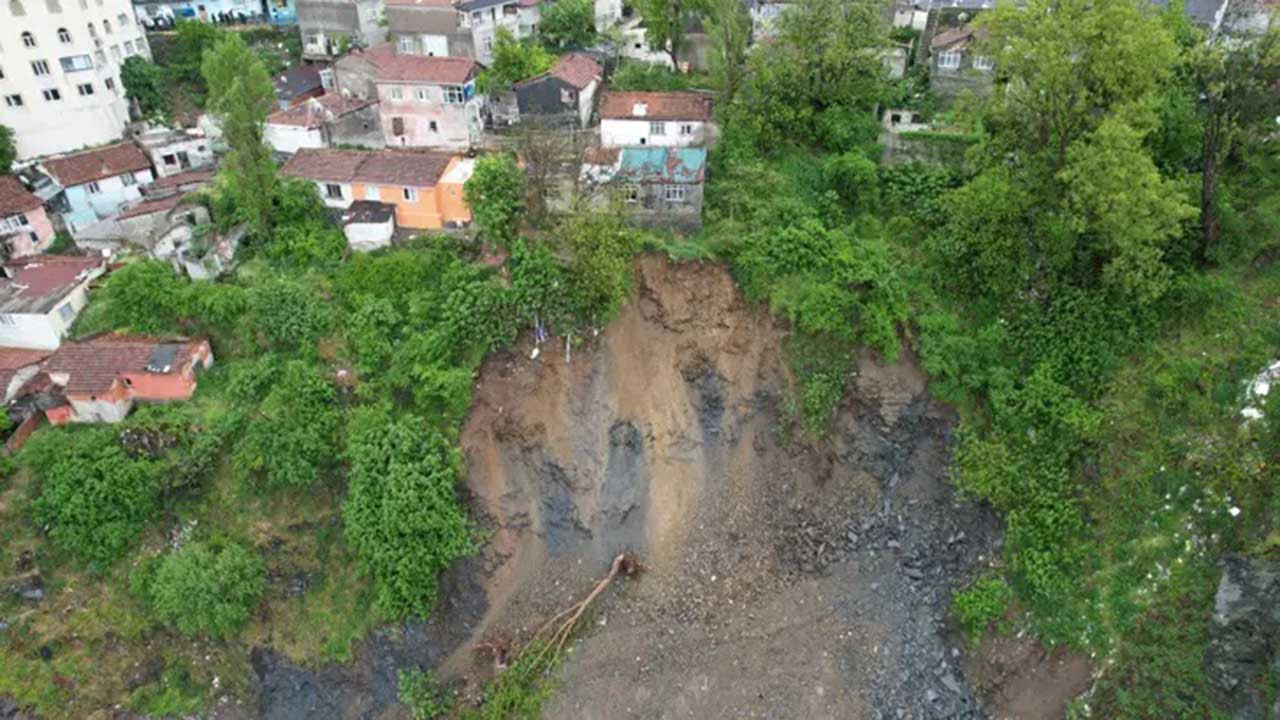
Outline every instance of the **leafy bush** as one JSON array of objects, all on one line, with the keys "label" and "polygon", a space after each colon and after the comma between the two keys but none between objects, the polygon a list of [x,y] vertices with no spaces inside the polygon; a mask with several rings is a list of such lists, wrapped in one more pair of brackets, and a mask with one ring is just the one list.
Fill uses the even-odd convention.
[{"label": "leafy bush", "polygon": [[464,186],[465,200],[472,209],[475,224],[484,239],[503,247],[509,246],[517,237],[519,220],[525,202],[525,175],[517,165],[514,157],[506,153],[493,153],[481,157],[476,161],[473,173]]},{"label": "leafy bush", "polygon": [[176,275],[170,265],[162,261],[144,260],[127,264],[111,273],[102,287],[95,295],[91,313],[86,313],[86,323],[94,326],[84,330],[119,330],[148,334],[179,333],[182,328],[182,321],[191,315],[191,295],[188,282]]},{"label": "leafy bush", "polygon": [[588,47],[595,39],[595,9],[592,0],[559,0],[542,12],[538,27],[538,37],[554,51],[562,51],[566,49]]},{"label": "leafy bush", "polygon": [[968,588],[953,595],[952,602],[952,610],[964,629],[967,640],[971,646],[976,646],[991,623],[996,622],[1003,616],[1012,597],[1012,590],[1002,578],[996,576],[988,575],[975,580]]},{"label": "leafy bush", "polygon": [[39,488],[33,507],[34,522],[44,527],[51,541],[100,570],[123,555],[158,509],[157,463],[147,459],[129,457],[116,440],[115,430],[109,428],[94,427],[72,430],[49,430],[33,435],[22,453],[21,460],[38,478]]},{"label": "leafy bush", "polygon": [[682,91],[691,89],[687,75],[675,72],[665,65],[635,61],[624,61],[611,79],[612,88],[619,91]]},{"label": "leafy bush", "polygon": [[299,349],[312,344],[331,328],[333,318],[329,306],[311,289],[297,280],[281,278],[253,287],[248,293],[248,312],[250,321],[266,341],[267,346],[276,349]]},{"label": "leafy bush", "polygon": [[234,445],[234,465],[241,478],[260,477],[267,486],[298,488],[310,486],[320,479],[323,469],[332,466],[335,458],[341,414],[335,406],[336,392],[331,381],[316,368],[305,361],[291,360],[276,368],[255,365],[232,377],[233,392],[246,393],[269,385],[269,389],[256,412],[252,413],[242,434]]},{"label": "leafy bush", "polygon": [[443,717],[453,709],[452,695],[437,684],[432,672],[415,668],[397,670],[397,688],[399,701],[408,708],[414,720],[431,720],[435,718]]},{"label": "leafy bush", "polygon": [[203,635],[216,638],[225,638],[240,628],[248,619],[255,604],[265,588],[265,571],[261,559],[253,552],[233,543],[217,546],[196,542],[191,542],[164,556],[157,564],[146,588],[146,604],[156,618],[188,636]]},{"label": "leafy bush", "polygon": [[879,205],[878,170],[876,164],[858,151],[850,151],[841,155],[833,156],[826,161],[823,170],[827,186],[855,211],[866,212],[877,210]]},{"label": "leafy bush", "polygon": [[428,616],[435,604],[438,573],[473,549],[466,515],[455,494],[458,466],[457,452],[445,437],[415,416],[395,417],[386,406],[363,408],[354,412],[348,427],[349,489],[343,508],[346,539],[356,551],[362,568],[374,577],[377,611],[385,617]]}]

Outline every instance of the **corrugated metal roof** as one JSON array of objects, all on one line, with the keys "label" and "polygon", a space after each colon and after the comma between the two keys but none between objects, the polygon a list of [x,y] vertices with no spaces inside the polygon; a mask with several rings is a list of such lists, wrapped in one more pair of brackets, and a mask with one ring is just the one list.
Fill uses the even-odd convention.
[{"label": "corrugated metal roof", "polygon": [[651,147],[639,148],[631,147],[622,150],[619,168],[619,176],[632,181],[655,183],[691,183],[702,182],[704,178],[707,154],[705,148],[661,148]]}]

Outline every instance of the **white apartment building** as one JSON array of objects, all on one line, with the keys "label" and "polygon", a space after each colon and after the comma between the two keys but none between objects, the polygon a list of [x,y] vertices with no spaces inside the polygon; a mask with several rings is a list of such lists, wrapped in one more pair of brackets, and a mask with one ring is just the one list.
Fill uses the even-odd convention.
[{"label": "white apartment building", "polygon": [[0,0],[0,123],[14,130],[19,160],[100,145],[121,137],[130,116],[119,76],[122,60],[137,53],[150,58],[150,51],[130,0]]}]

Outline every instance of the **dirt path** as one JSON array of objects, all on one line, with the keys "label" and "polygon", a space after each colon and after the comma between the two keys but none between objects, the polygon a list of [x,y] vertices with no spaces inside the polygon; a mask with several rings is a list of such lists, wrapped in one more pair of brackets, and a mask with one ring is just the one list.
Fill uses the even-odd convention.
[{"label": "dirt path", "polygon": [[548,718],[985,718],[960,671],[963,655],[944,639],[950,590],[965,583],[998,552],[999,525],[989,513],[955,501],[945,477],[953,418],[932,402],[911,357],[888,367],[867,356],[859,358],[857,377],[822,449],[802,448],[784,439],[788,377],[782,353],[784,334],[766,315],[746,309],[729,275],[720,266],[672,263],[651,255],[638,261],[637,293],[606,331],[565,357],[563,345],[547,347],[532,361],[529,347],[487,360],[461,440],[473,510],[489,535],[482,552],[445,578],[443,607],[427,626],[411,626],[403,638],[380,633],[371,638],[355,668],[328,677],[291,668],[270,655],[256,655],[267,717],[374,717],[394,702],[394,667],[410,663],[438,664],[443,677],[476,676],[489,666],[470,649],[481,638],[518,638],[590,587],[617,552],[632,550],[646,568],[639,579],[614,583],[560,669],[560,688],[543,715]]}]

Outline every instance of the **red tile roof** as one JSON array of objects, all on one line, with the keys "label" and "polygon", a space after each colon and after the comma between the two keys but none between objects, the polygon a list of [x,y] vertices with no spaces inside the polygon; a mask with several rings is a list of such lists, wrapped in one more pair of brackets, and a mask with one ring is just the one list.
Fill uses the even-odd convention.
[{"label": "red tile roof", "polygon": [[164,212],[172,209],[180,204],[184,198],[184,194],[176,193],[165,197],[146,200],[122,211],[116,219],[121,220],[159,212]]},{"label": "red tile roof", "polygon": [[950,47],[967,41],[974,36],[974,30],[972,26],[966,24],[960,27],[949,29],[935,35],[930,42],[930,46],[931,50],[938,50]]},{"label": "red tile roof", "polygon": [[154,182],[144,186],[144,192],[177,188],[187,185],[202,185],[213,181],[217,174],[217,169],[212,170],[192,170],[158,179]]},{"label": "red tile roof", "polygon": [[[599,111],[601,119],[677,120],[707,121],[711,119],[711,100],[707,96],[692,92],[609,92],[604,95]],[[644,105],[644,114],[638,114],[634,111],[640,102]]]},{"label": "red tile roof", "polygon": [[353,55],[367,60],[377,68],[376,81],[381,82],[409,82],[439,84],[464,84],[473,77],[478,68],[477,62],[470,58],[396,54],[390,44],[382,44]]},{"label": "red tile roof", "polygon": [[70,187],[122,174],[128,172],[149,169],[150,163],[142,150],[132,143],[126,141],[115,145],[44,161],[43,165],[50,175],[64,187]]},{"label": "red tile roof", "polygon": [[28,191],[16,177],[10,175],[0,176],[0,217],[23,213],[41,207],[43,201]]},{"label": "red tile roof", "polygon": [[585,150],[584,155],[584,163],[590,165],[595,165],[612,166],[617,164],[620,156],[621,148],[604,148],[592,147]]},{"label": "red tile roof", "polygon": [[0,277],[0,312],[15,314],[46,313],[63,300],[71,291],[88,277],[94,269],[102,267],[102,260],[95,258],[48,255],[36,255],[7,263],[14,277]]},{"label": "red tile roof", "polygon": [[336,93],[330,93],[319,97],[309,99],[289,108],[270,115],[265,122],[269,124],[312,128],[321,127],[328,119],[338,117],[373,104],[373,100],[364,100],[357,98],[348,98]]},{"label": "red tile roof", "polygon": [[391,150],[379,151],[367,151],[324,149],[301,149],[286,163],[281,172],[285,175],[323,182],[356,182],[422,188],[435,186],[456,155],[446,153]]},{"label": "red tile roof", "polygon": [[0,396],[7,395],[8,386],[18,370],[37,364],[49,356],[53,352],[48,350],[34,350],[18,348],[0,347]]},{"label": "red tile roof", "polygon": [[[122,373],[174,374],[179,371],[202,341],[183,338],[155,338],[117,334],[104,334],[78,342],[65,343],[44,362],[43,370],[51,374],[67,374],[67,381],[63,391],[69,394],[98,394],[108,392]],[[167,371],[161,372],[148,368],[149,362],[158,349],[168,345],[177,346]]]},{"label": "red tile roof", "polygon": [[598,62],[589,56],[578,53],[570,53],[560,57],[555,66],[548,73],[579,89],[585,89],[593,80],[597,80],[603,75],[603,68]]}]

